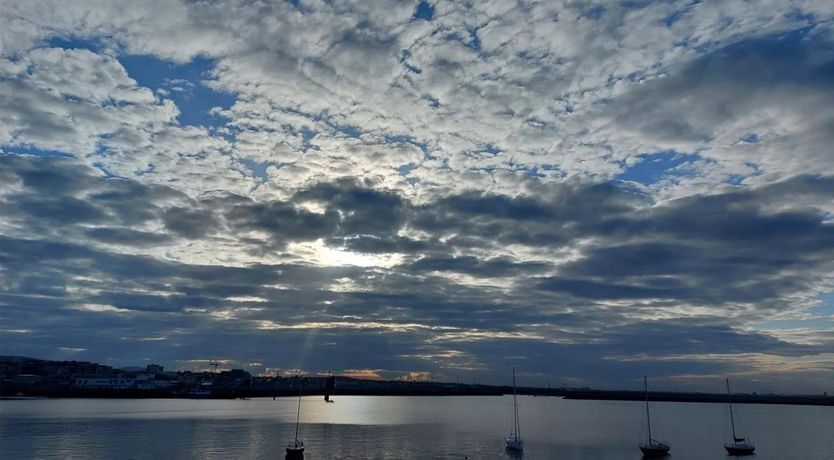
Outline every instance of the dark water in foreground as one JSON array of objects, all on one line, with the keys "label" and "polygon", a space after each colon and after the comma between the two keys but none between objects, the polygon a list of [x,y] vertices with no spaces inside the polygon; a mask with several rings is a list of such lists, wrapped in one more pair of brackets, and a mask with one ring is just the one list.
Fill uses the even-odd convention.
[{"label": "dark water in foreground", "polygon": [[[28,458],[218,458],[284,458],[284,445],[293,437],[296,400],[291,398],[242,400],[0,400],[0,458]],[[503,441],[510,429],[512,404],[508,397],[342,397],[334,404],[325,404],[320,397],[303,398],[301,436],[307,447],[306,459],[425,459],[439,458],[504,459]],[[638,444],[644,428],[644,405],[635,402],[571,401],[554,398],[520,397],[520,409],[526,459],[640,459]],[[739,407],[744,431],[757,443],[756,460],[834,460],[834,407],[744,405]],[[721,404],[653,403],[653,428],[673,446],[670,460],[729,459],[722,447],[728,425],[726,408]]]}]

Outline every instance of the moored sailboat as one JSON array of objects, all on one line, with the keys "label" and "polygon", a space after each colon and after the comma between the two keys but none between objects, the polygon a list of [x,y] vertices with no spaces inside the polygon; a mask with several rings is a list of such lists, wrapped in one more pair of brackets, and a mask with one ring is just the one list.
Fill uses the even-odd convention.
[{"label": "moored sailboat", "polygon": [[303,382],[299,376],[299,390],[297,415],[294,441],[291,441],[286,447],[286,459],[296,459],[303,458],[304,450],[305,449],[303,441],[299,440],[298,435],[299,430],[300,414]]},{"label": "moored sailboat", "polygon": [[330,398],[335,392],[335,376],[331,375],[327,377],[325,384],[325,393],[324,398],[325,402],[330,403],[335,402]]},{"label": "moored sailboat", "polygon": [[732,431],[732,441],[724,445],[729,455],[735,455],[739,456],[744,455],[754,455],[755,447],[752,442],[744,437],[740,437],[736,434],[734,417],[729,382],[726,378],[726,382],[728,397],[728,402]]},{"label": "moored sailboat", "polygon": [[670,448],[669,444],[656,440],[652,436],[648,393],[646,377],[644,375],[644,387],[646,398],[645,402],[646,406],[646,410],[648,434],[646,440],[639,445],[640,449],[644,457],[651,458],[662,457],[668,455]]},{"label": "moored sailboat", "polygon": [[520,430],[518,410],[516,385],[515,368],[513,366],[513,394],[514,416],[514,421],[513,430],[510,436],[505,441],[505,447],[508,451],[512,451],[518,453],[523,452],[523,441],[520,435]]}]

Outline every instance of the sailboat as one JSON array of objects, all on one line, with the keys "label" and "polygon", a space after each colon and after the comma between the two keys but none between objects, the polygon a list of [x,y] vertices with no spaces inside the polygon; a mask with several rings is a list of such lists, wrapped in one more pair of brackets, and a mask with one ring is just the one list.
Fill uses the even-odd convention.
[{"label": "sailboat", "polygon": [[646,410],[648,433],[646,441],[641,443],[639,447],[645,457],[651,458],[667,456],[670,449],[669,445],[663,442],[653,439],[651,431],[651,427],[647,381],[646,377],[644,375],[644,387],[646,398]]},{"label": "sailboat", "polygon": [[519,453],[523,451],[523,442],[520,436],[520,429],[518,411],[517,397],[516,384],[515,367],[513,367],[513,394],[514,416],[514,424],[512,434],[505,440],[505,447],[507,450]]},{"label": "sailboat", "polygon": [[300,417],[300,412],[303,382],[299,376],[299,389],[298,404],[296,425],[294,441],[289,443],[286,448],[286,459],[292,459],[303,458],[304,449],[305,449],[303,442],[299,440],[298,436]]},{"label": "sailboat", "polygon": [[734,419],[733,408],[729,383],[729,379],[726,379],[726,383],[728,396],[728,402],[730,413],[733,441],[724,445],[729,455],[751,455],[755,452],[755,447],[751,441],[742,437],[737,436],[735,429],[735,424]]},{"label": "sailboat", "polygon": [[329,375],[326,380],[324,400],[328,403],[333,403],[334,401],[330,399],[330,396],[335,393],[335,376]]}]

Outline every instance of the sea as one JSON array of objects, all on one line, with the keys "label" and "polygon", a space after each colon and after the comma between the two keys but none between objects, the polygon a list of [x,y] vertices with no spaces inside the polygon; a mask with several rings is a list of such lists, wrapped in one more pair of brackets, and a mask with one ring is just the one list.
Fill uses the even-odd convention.
[{"label": "sea", "polygon": [[[0,459],[284,459],[286,444],[295,437],[298,397],[225,400],[140,399],[12,399],[0,401]],[[512,396],[416,397],[335,396],[333,404],[313,396],[302,398],[298,436],[306,445],[305,459],[493,459],[516,458],[504,450],[504,440],[512,430]],[[642,402],[566,400],[560,398],[523,396],[519,398],[520,429],[524,444],[523,459],[585,460],[640,460],[638,444],[647,434],[645,406]],[[736,406],[738,433],[751,438],[756,446],[755,460],[834,460],[834,407],[744,404]],[[694,460],[729,459],[722,445],[730,435],[729,412],[725,404],[655,402],[651,404],[652,435],[671,444],[670,460]]]}]

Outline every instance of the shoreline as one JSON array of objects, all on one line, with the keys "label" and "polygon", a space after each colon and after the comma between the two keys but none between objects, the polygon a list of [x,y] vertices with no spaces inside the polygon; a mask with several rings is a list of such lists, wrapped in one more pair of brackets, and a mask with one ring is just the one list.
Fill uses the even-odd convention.
[{"label": "shoreline", "polygon": [[[298,396],[298,391],[289,389],[265,389],[261,390],[233,389],[216,390],[209,395],[196,396],[165,391],[141,390],[81,390],[67,389],[62,391],[43,390],[9,394],[5,391],[0,396],[0,400],[59,399],[76,398],[95,399],[235,399],[293,397]],[[383,390],[379,388],[351,389],[343,389],[332,396],[335,400],[340,396],[373,396],[377,397],[396,396],[441,396],[503,396],[512,394],[512,389],[508,387],[480,385],[460,385],[461,388],[437,387],[446,384],[412,383],[408,384],[423,388],[402,388]],[[643,392],[623,390],[601,390],[564,388],[554,389],[525,387],[518,389],[518,395],[538,397],[559,397],[569,400],[627,401],[643,401],[646,397]],[[823,395],[777,395],[733,394],[733,402],[739,404],[795,405],[816,406],[834,406],[834,397]],[[711,393],[666,392],[649,392],[649,400],[656,402],[705,403],[725,404],[727,400],[726,394]],[[303,396],[324,396],[324,392],[316,390],[302,392]]]}]

